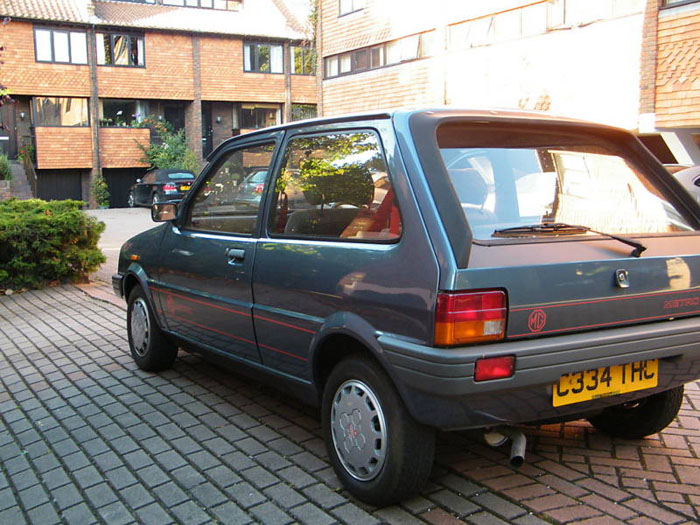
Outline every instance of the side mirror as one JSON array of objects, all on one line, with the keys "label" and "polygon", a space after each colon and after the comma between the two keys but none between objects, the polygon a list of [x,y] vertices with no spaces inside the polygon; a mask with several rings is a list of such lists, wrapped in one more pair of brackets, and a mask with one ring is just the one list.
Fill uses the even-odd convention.
[{"label": "side mirror", "polygon": [[151,208],[151,217],[154,222],[165,222],[174,220],[177,216],[177,205],[174,203],[154,203]]}]

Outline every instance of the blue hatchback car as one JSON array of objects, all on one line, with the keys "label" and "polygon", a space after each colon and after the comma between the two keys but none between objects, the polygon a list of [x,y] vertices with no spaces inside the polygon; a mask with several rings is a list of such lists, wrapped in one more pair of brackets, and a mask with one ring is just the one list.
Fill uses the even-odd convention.
[{"label": "blue hatchback car", "polygon": [[[496,446],[511,437],[512,464],[522,463],[526,440],[516,425],[587,418],[600,432],[635,439],[660,431],[673,421],[683,401],[683,385],[700,378],[700,208],[633,135],[618,129],[531,113],[442,109],[371,114],[304,121],[242,135],[219,145],[183,202],[154,204],[152,215],[164,223],[125,242],[113,283],[115,292],[126,299],[129,343],[137,365],[146,371],[171,367],[179,348],[223,357],[232,364],[261,372],[259,379],[285,388],[320,408],[328,456],[340,480],[355,497],[378,506],[415,494],[427,480],[433,463],[435,430],[483,429],[487,442]],[[253,170],[261,174],[253,197],[239,207],[235,198]]]}]

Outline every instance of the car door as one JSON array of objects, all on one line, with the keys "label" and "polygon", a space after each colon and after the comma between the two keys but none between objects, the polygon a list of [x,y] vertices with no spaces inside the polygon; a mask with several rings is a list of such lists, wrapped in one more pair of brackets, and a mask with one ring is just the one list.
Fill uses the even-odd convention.
[{"label": "car door", "polygon": [[278,141],[278,135],[270,134],[253,141],[236,142],[219,154],[182,206],[178,222],[167,225],[161,249],[157,285],[152,288],[159,298],[163,313],[169,330],[185,339],[210,350],[255,362],[260,361],[252,318],[253,295],[251,282],[262,198],[255,203],[247,202],[243,207],[235,202],[236,189],[251,166],[268,165],[272,163]]}]

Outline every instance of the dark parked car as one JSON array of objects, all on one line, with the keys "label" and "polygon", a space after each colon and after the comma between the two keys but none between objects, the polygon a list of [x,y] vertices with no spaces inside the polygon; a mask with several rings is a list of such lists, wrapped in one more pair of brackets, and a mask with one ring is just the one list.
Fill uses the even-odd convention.
[{"label": "dark parked car", "polygon": [[[153,219],[166,222],[129,240],[122,249],[113,289],[127,300],[127,328],[132,357],[144,371],[171,367],[179,348],[216,355],[319,406],[329,458],[340,480],[355,497],[378,506],[416,494],[432,470],[435,430],[482,429],[489,445],[512,439],[511,463],[523,462],[526,437],[515,425],[584,419],[611,436],[637,439],[661,431],[675,418],[683,401],[683,384],[700,378],[700,207],[632,134],[615,128],[521,112],[443,110],[405,111],[294,123],[234,137],[217,148],[189,194],[180,204],[156,204]],[[247,169],[267,166],[257,206],[238,208],[230,204]]]},{"label": "dark parked car", "polygon": [[140,206],[150,206],[154,203],[169,201],[177,201],[181,200],[190,188],[196,176],[190,171],[178,169],[156,169],[147,172],[142,179],[137,179],[137,182],[131,187],[128,198],[128,203],[129,207]]},{"label": "dark parked car", "polygon": [[693,197],[700,205],[700,166],[693,166],[674,173],[674,176],[678,181]]}]

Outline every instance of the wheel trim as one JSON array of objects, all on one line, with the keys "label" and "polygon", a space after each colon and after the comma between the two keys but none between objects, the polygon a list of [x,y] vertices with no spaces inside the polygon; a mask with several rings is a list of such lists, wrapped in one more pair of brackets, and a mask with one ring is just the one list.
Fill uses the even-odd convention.
[{"label": "wheel trim", "polygon": [[147,304],[143,298],[139,297],[133,302],[131,311],[130,322],[130,326],[131,340],[134,351],[141,357],[145,356],[148,347],[150,335],[150,323]]},{"label": "wheel trim", "polygon": [[385,462],[388,444],[386,423],[382,408],[375,393],[365,384],[358,380],[349,380],[340,385],[335,394],[331,409],[331,431],[334,447],[341,464],[352,477],[360,481],[370,481],[379,475]]}]

